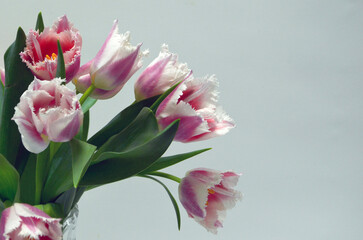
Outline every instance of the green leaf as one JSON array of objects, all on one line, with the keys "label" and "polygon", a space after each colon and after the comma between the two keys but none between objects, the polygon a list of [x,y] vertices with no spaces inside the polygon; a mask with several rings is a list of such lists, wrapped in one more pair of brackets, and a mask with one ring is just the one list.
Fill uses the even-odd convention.
[{"label": "green leaf", "polygon": [[38,154],[37,155],[36,167],[35,180],[35,204],[39,204],[41,201],[41,197],[44,184],[50,165],[49,167],[50,161],[50,147],[47,147],[44,151]]},{"label": "green leaf", "polygon": [[91,107],[97,102],[97,99],[96,99],[89,97],[88,97],[82,105],[82,110],[84,114],[88,112]]},{"label": "green leaf", "polygon": [[81,179],[85,173],[90,164],[91,157],[95,151],[96,150],[96,146],[94,146],[85,142],[76,139],[72,139],[70,142],[72,153],[72,160],[73,180],[73,184],[75,188],[77,187]]},{"label": "green leaf", "polygon": [[48,203],[46,204],[37,205],[33,206],[41,210],[50,216],[50,217],[55,218],[64,218],[65,216],[62,206],[60,204],[52,203]]},{"label": "green leaf", "polygon": [[178,227],[178,230],[180,230],[181,226],[181,220],[180,211],[177,202],[173,196],[170,191],[167,187],[167,186],[157,179],[150,176],[143,176],[143,177],[151,179],[157,182],[161,185],[163,186],[171,200],[176,214]]},{"label": "green leaf", "polygon": [[75,138],[83,141],[87,141],[89,128],[89,123],[90,117],[89,119],[90,112],[88,111],[85,113],[84,114],[83,122],[82,124],[79,131],[75,137]]},{"label": "green leaf", "polygon": [[73,187],[73,183],[72,160],[72,153],[70,144],[67,142],[61,145],[56,153],[54,154],[49,171],[48,176],[43,189],[42,198],[42,202],[49,202],[55,199],[57,196]]},{"label": "green leaf", "polygon": [[0,115],[0,152],[11,164],[15,164],[16,157],[21,140],[18,128],[15,122],[11,120],[14,114],[14,107],[18,104],[20,97],[34,78],[33,75],[19,56],[19,53],[24,50],[26,38],[25,34],[21,28],[19,28],[17,34],[15,42],[8,48],[5,54],[4,59],[5,64],[6,80],[3,98],[1,110]]},{"label": "green leaf", "polygon": [[36,203],[35,197],[36,189],[36,171],[37,159],[37,155],[32,153],[29,157],[23,172],[20,178],[20,201],[31,205],[35,205]]},{"label": "green leaf", "polygon": [[4,96],[4,86],[2,82],[1,81],[1,75],[0,78],[0,115],[2,111],[2,104]]},{"label": "green leaf", "polygon": [[145,169],[159,159],[169,146],[173,140],[178,127],[179,120],[176,120],[165,129],[153,138],[144,144],[123,152],[105,152],[99,157],[102,161],[90,166],[88,170],[81,181],[80,186],[97,185],[105,184],[121,180],[135,175]]},{"label": "green leaf", "polygon": [[39,30],[39,34],[43,32],[44,28],[44,24],[42,16],[42,14],[40,11],[37,18],[36,27],[35,25],[35,30]]},{"label": "green leaf", "polygon": [[64,215],[67,216],[71,209],[73,208],[75,200],[77,189],[73,188],[71,188],[60,195],[55,201],[55,203],[60,204],[63,208]]},{"label": "green leaf", "polygon": [[64,79],[66,78],[65,65],[63,54],[62,48],[59,40],[57,40],[58,50],[57,60],[57,64],[56,77],[58,77]]},{"label": "green leaf", "polygon": [[136,117],[143,108],[151,106],[158,97],[156,96],[133,104],[128,107],[122,111],[117,115],[104,127],[88,140],[89,143],[99,147],[107,141],[111,137],[116,134],[120,132],[130,124]]},{"label": "green leaf", "polygon": [[[2,212],[5,208],[4,204],[1,200],[0,198],[0,216],[2,215]],[[1,218],[2,217],[0,217],[0,218]]]},{"label": "green leaf", "polygon": [[14,201],[15,200],[19,190],[19,175],[17,171],[8,161],[1,153],[0,156],[0,199],[5,201],[6,200]]},{"label": "green leaf", "polygon": [[151,110],[145,107],[140,112],[133,122],[129,126],[119,133],[111,137],[106,143],[101,146],[95,155],[93,162],[98,162],[103,160],[105,158],[98,158],[105,152],[122,152],[140,145],[146,142],[154,137],[158,134],[159,130],[157,122],[153,113]]},{"label": "green leaf", "polygon": [[177,83],[170,88],[161,95],[153,104],[150,108],[154,113],[155,113],[157,109],[163,100],[178,86],[182,81],[181,81]]},{"label": "green leaf", "polygon": [[195,151],[182,154],[175,155],[166,157],[162,157],[157,160],[156,162],[146,169],[139,174],[146,174],[150,172],[152,172],[171,166],[187,159],[197,155],[206,151],[210,150],[212,148],[205,148],[207,149],[203,149]]},{"label": "green leaf", "polygon": [[18,172],[20,176],[23,174],[24,169],[31,154],[23,145],[24,144],[20,144],[18,151],[18,152],[15,163],[14,165]]}]

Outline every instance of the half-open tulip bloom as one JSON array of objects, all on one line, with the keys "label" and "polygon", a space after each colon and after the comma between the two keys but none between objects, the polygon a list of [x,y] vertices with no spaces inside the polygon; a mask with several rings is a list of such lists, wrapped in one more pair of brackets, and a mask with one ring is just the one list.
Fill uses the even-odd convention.
[{"label": "half-open tulip bloom", "polygon": [[83,113],[75,92],[63,85],[63,80],[56,78],[51,81],[42,81],[35,79],[29,86],[28,90],[23,93],[18,104],[15,108],[15,113],[12,119],[17,123],[22,139],[23,144],[28,151],[35,153],[39,153],[46,149],[50,141],[59,142],[65,142],[71,140],[78,132],[83,120]]},{"label": "half-open tulip bloom", "polygon": [[59,40],[61,45],[64,58],[66,73],[66,78],[67,82],[71,80],[78,70],[80,66],[80,62],[82,41],[81,35],[77,29],[73,27],[73,24],[69,22],[65,15],[57,20],[51,28],[45,28],[42,33],[32,30],[28,34],[24,51],[20,53],[22,59],[37,78],[41,80],[52,80],[56,75],[58,52],[57,40]]},{"label": "half-open tulip bloom", "polygon": [[0,225],[0,240],[30,240],[28,239],[37,240],[62,240],[62,233],[60,221],[62,219],[57,219],[49,217],[46,213],[30,205],[26,204],[15,203],[14,205],[4,210],[2,213]]},{"label": "half-open tulip bloom", "polygon": [[2,84],[5,85],[5,72],[3,68],[0,68],[0,76]]},{"label": "half-open tulip bloom", "polygon": [[145,69],[136,82],[134,86],[135,95],[135,99],[138,101],[158,95],[163,93],[171,87],[177,83],[183,80],[192,72],[188,69],[187,64],[178,62],[178,56],[173,53],[169,53],[168,46],[164,44],[160,52],[158,57],[153,60],[149,66]]},{"label": "half-open tulip bloom", "polygon": [[163,128],[167,127],[171,123],[175,120],[180,119],[179,127],[174,140],[182,142],[187,142],[203,140],[226,134],[234,125],[233,121],[217,104],[217,88],[218,84],[214,75],[209,77],[199,78],[189,77],[176,88],[160,105],[156,113],[159,125]]},{"label": "half-open tulip bloom", "polygon": [[118,32],[118,21],[115,21],[113,26],[106,40],[94,59],[82,66],[76,76],[74,77],[73,82],[79,92],[85,92],[89,86],[93,85],[96,88],[90,96],[97,99],[105,99],[110,98],[117,94],[134,73],[142,66],[142,57],[148,53],[140,51],[141,44],[136,46],[132,46],[129,41],[130,39],[130,33],[120,34]]},{"label": "half-open tulip bloom", "polygon": [[234,207],[237,200],[241,199],[241,193],[231,188],[237,184],[240,175],[230,171],[224,173],[215,170],[199,168],[189,171],[181,181],[179,188],[179,195],[180,201],[186,210],[189,216],[194,219],[212,233],[217,233],[217,229],[224,226],[222,224],[226,214],[226,210]]}]

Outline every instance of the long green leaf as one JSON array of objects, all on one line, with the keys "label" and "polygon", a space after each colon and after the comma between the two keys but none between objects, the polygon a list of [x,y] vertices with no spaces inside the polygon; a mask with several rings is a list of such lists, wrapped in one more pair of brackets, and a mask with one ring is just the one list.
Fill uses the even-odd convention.
[{"label": "long green leaf", "polygon": [[72,160],[72,153],[70,144],[68,142],[62,144],[54,155],[52,160],[47,179],[44,186],[42,196],[42,202],[49,202],[54,199],[62,193],[73,187],[73,183]]},{"label": "long green leaf", "polygon": [[105,152],[99,157],[104,160],[91,166],[90,166],[79,185],[81,186],[98,185],[105,184],[121,180],[135,175],[145,169],[159,159],[169,146],[173,140],[178,127],[179,120],[176,120],[160,133],[152,139],[140,146],[131,149],[127,151],[118,153],[114,152]]},{"label": "long green leaf", "polygon": [[70,142],[72,153],[72,165],[73,179],[73,183],[75,188],[78,186],[79,182],[85,173],[90,164],[91,157],[95,151],[96,150],[96,146],[94,146],[85,142],[76,139],[72,139]]},{"label": "long green leaf", "polygon": [[20,178],[20,201],[31,205],[35,205],[36,203],[36,199],[35,195],[36,191],[36,171],[37,159],[37,155],[32,153],[29,157],[26,163],[26,165],[22,174]]},{"label": "long green leaf", "polygon": [[2,82],[1,81],[1,75],[0,78],[0,115],[2,111],[2,103],[4,99],[4,88],[5,88]]},{"label": "long green leaf", "polygon": [[133,104],[128,107],[122,111],[117,115],[105,126],[93,136],[88,140],[89,143],[99,147],[107,141],[111,137],[116,134],[120,132],[130,124],[136,117],[143,108],[151,106],[158,97],[156,96]]},{"label": "long green leaf", "polygon": [[3,100],[0,104],[2,104],[0,115],[0,152],[11,164],[15,164],[16,157],[21,140],[18,128],[15,122],[11,120],[14,114],[14,108],[18,103],[22,94],[34,78],[33,75],[19,56],[19,53],[24,50],[26,38],[25,34],[21,28],[19,28],[17,34],[15,42],[8,48],[4,56],[6,79]]},{"label": "long green leaf", "polygon": [[57,77],[64,79],[66,78],[65,65],[63,54],[62,48],[59,39],[57,42],[58,49],[57,62],[56,78]]},{"label": "long green leaf", "polygon": [[63,208],[64,215],[67,216],[71,209],[73,208],[77,191],[77,189],[73,188],[71,188],[60,195],[55,201],[55,203],[60,204]]},{"label": "long green leaf", "polygon": [[0,199],[4,201],[7,200],[13,201],[15,200],[19,190],[19,175],[15,168],[14,168],[2,154],[0,154]]},{"label": "long green leaf", "polygon": [[44,29],[44,24],[42,16],[42,14],[40,11],[37,17],[37,20],[35,28],[35,30],[38,30],[40,34],[41,33],[42,33]]},{"label": "long green leaf", "polygon": [[150,172],[152,172],[171,166],[187,159],[197,155],[206,151],[210,150],[212,148],[205,148],[207,149],[203,149],[191,152],[175,155],[166,157],[162,157],[159,159],[153,164],[148,168],[141,172],[140,174],[146,174]]},{"label": "long green leaf", "polygon": [[36,204],[40,204],[41,200],[41,196],[46,177],[49,169],[50,155],[50,147],[47,147],[44,151],[38,154],[37,155],[36,167],[35,184],[35,202]]},{"label": "long green leaf", "polygon": [[5,208],[4,204],[1,200],[0,198],[0,217],[2,214],[2,212]]},{"label": "long green leaf", "polygon": [[16,160],[14,165],[18,172],[20,176],[21,176],[23,172],[29,158],[31,154],[23,145],[24,144],[20,144],[18,151],[18,153],[16,157]]},{"label": "long green leaf", "polygon": [[104,144],[100,147],[94,157],[95,160],[92,162],[98,162],[104,159],[100,159],[99,156],[106,152],[122,152],[135,147],[139,146],[143,144],[157,135],[159,131],[158,125],[154,115],[152,111],[145,107],[140,112],[133,122],[129,126],[119,133],[113,136]]},{"label": "long green leaf", "polygon": [[177,203],[177,202],[174,197],[171,193],[169,189],[168,189],[166,185],[157,179],[150,176],[143,176],[143,177],[151,179],[157,182],[158,183],[163,186],[163,187],[166,191],[172,203],[176,214],[178,227],[178,230],[180,230],[181,226],[181,219],[179,207]]},{"label": "long green leaf", "polygon": [[77,139],[84,141],[86,141],[88,137],[89,126],[90,116],[90,112],[88,111],[85,113],[84,114],[83,122],[82,124],[79,131],[75,137]]}]

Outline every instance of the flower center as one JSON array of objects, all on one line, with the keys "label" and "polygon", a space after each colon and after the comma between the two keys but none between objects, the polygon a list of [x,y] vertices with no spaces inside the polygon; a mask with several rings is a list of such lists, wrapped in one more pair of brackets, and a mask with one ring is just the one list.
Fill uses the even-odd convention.
[{"label": "flower center", "polygon": [[[215,191],[213,189],[209,188],[208,191],[209,194],[215,194]],[[208,199],[205,204],[207,207],[208,205]]]},{"label": "flower center", "polygon": [[55,60],[57,58],[57,54],[53,53],[52,53],[51,57],[47,54],[45,57],[49,60]]}]

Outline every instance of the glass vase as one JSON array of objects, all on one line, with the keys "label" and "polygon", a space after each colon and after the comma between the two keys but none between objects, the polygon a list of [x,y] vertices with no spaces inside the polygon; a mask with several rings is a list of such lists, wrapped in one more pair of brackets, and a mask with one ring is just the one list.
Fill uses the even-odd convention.
[{"label": "glass vase", "polygon": [[63,240],[76,240],[76,231],[77,221],[79,213],[79,210],[77,205],[75,205],[69,213],[67,217],[64,219],[62,227],[63,235]]}]

